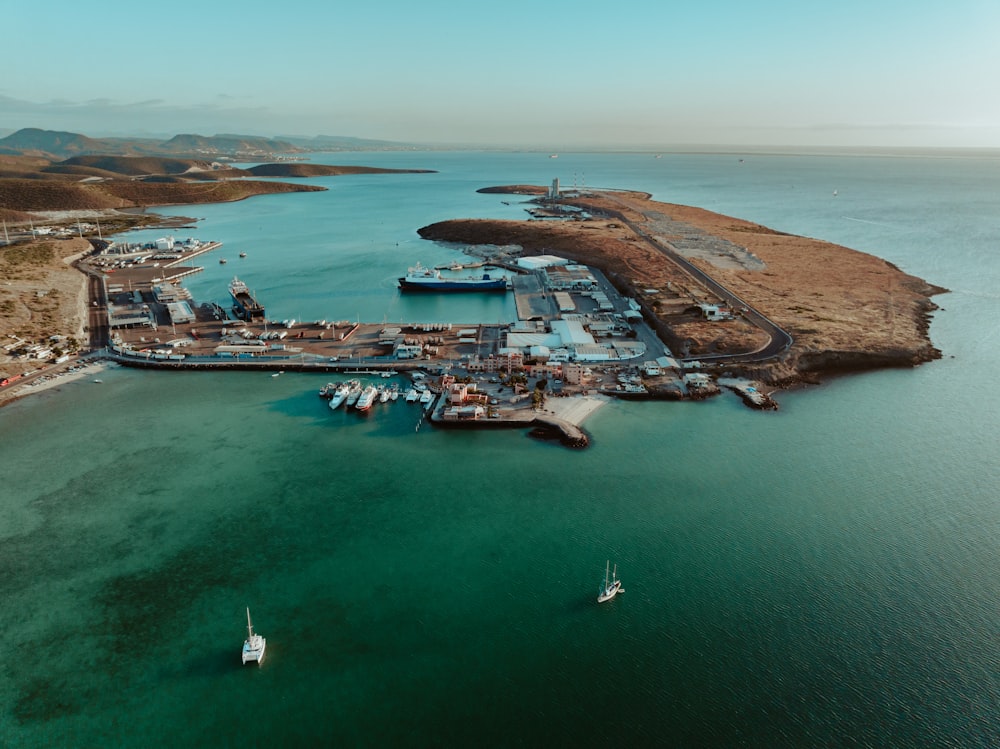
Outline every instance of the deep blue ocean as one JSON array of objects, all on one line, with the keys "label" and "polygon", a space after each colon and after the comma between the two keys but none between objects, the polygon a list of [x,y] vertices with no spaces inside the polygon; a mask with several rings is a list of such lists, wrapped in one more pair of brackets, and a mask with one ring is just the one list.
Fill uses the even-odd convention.
[{"label": "deep blue ocean", "polygon": [[[456,250],[418,239],[418,227],[452,217],[526,217],[518,197],[476,194],[479,187],[516,183],[632,189],[868,252],[944,288],[929,332],[944,358],[917,368],[858,374],[779,396],[778,413],[751,412],[730,394],[704,403],[610,403],[585,422],[593,444],[582,452],[532,440],[524,432],[449,432],[418,424],[417,409],[399,401],[365,417],[330,410],[315,394],[325,375],[245,373],[165,373],[113,369],[0,408],[0,745],[12,747],[359,746],[994,747],[1000,745],[1000,413],[995,383],[1000,354],[1000,158],[627,153],[381,152],[315,155],[318,162],[437,170],[433,173],[320,178],[327,192],[256,197],[239,203],[165,209],[201,219],[195,229],[171,232],[225,243],[186,284],[197,301],[226,301],[228,281],[238,273],[277,319],[464,322],[514,320],[513,304],[501,298],[400,297],[394,281],[410,265],[448,262]],[[269,645],[263,667],[240,667],[246,605]],[[594,602],[607,559],[617,564],[627,592],[607,605]]]}]

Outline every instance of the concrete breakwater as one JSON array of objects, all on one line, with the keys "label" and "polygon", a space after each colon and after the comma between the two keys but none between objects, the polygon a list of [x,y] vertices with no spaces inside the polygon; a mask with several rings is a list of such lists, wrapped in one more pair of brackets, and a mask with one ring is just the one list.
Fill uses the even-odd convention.
[{"label": "concrete breakwater", "polygon": [[530,428],[535,435],[544,438],[557,438],[564,446],[580,449],[589,447],[589,437],[579,426],[553,415],[524,410],[512,411],[494,419],[466,420],[443,420],[438,413],[432,414],[429,420],[436,426],[451,429],[519,429]]},{"label": "concrete breakwater", "polygon": [[[434,426],[453,429],[532,429],[536,436],[558,439],[565,446],[580,449],[589,446],[589,436],[578,424],[611,398],[594,396],[549,399],[548,408],[539,411],[527,406],[514,408],[510,404],[498,409],[495,418],[465,419],[444,419],[440,408],[435,407],[426,417]],[[245,361],[207,362],[150,360],[107,353],[102,357],[132,368],[183,371],[199,370],[206,371],[248,371],[317,372],[351,374],[349,366],[344,363],[287,361],[280,364],[273,362]],[[407,376],[408,372],[396,370],[392,373]],[[372,369],[370,373],[375,374],[379,369]]]}]

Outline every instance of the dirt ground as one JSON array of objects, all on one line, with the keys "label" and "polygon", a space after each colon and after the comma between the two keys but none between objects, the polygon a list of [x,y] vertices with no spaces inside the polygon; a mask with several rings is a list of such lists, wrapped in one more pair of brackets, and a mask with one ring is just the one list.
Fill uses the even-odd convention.
[{"label": "dirt ground", "polygon": [[822,241],[778,232],[760,225],[697,208],[651,201],[646,193],[596,192],[566,196],[544,205],[555,210],[561,204],[588,211],[589,217],[527,221],[461,220],[442,222],[420,230],[425,238],[473,244],[519,245],[526,254],[551,253],[602,269],[624,294],[640,299],[668,332],[672,346],[682,342],[693,355],[754,350],[761,340],[739,319],[727,322],[707,322],[690,315],[692,304],[717,302],[700,283],[632,229],[629,224],[678,253],[788,332],[795,341],[786,355],[751,374],[773,383],[812,378],[815,372],[912,365],[941,356],[927,336],[930,313],[937,308],[929,298],[942,290],[872,255]]},{"label": "dirt ground", "polygon": [[[674,226],[691,227],[702,234],[729,243],[717,252],[688,257],[691,261],[793,335],[793,353],[807,357],[828,352],[897,356],[901,354],[913,356],[914,362],[936,357],[927,335],[928,313],[935,308],[929,297],[943,290],[904,272],[884,260],[868,254],[818,240],[778,232],[756,224],[691,207],[631,201],[631,207],[642,215],[643,222],[659,235],[658,216],[668,216]],[[682,235],[677,230],[662,237],[676,247]]]},{"label": "dirt ground", "polygon": [[[753,351],[767,341],[760,330],[740,319],[708,323],[692,313],[692,304],[715,301],[705,288],[632,229],[625,220],[689,260],[790,333],[795,341],[787,355],[750,374],[770,383],[809,378],[817,372],[915,364],[941,356],[928,337],[929,314],[936,308],[929,298],[942,290],[872,255],[817,240],[780,233],[763,226],[692,207],[653,202],[643,193],[613,192],[565,197],[557,202],[590,212],[590,219],[518,221],[452,220],[421,229],[426,238],[480,245],[518,246],[528,253],[555,253],[603,270],[624,294],[638,298],[670,334],[672,346],[681,341],[689,355]],[[0,378],[38,369],[43,360],[13,356],[31,345],[53,349],[53,356],[86,345],[87,278],[69,264],[92,248],[86,238],[47,239],[0,247]]]},{"label": "dirt ground", "polygon": [[0,248],[0,341],[0,378],[38,369],[44,360],[15,357],[14,353],[30,345],[37,345],[50,349],[55,356],[60,352],[69,353],[88,342],[84,328],[87,312],[87,278],[69,264],[92,249],[88,240],[77,237],[69,239],[44,239]]}]

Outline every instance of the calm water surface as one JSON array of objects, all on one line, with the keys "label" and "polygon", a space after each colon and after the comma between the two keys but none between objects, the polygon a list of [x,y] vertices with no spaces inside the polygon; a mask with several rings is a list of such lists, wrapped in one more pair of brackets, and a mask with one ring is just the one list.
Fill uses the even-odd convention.
[{"label": "calm water surface", "polygon": [[[728,396],[700,404],[610,404],[587,421],[593,447],[580,453],[533,441],[520,432],[452,433],[419,426],[416,409],[399,402],[364,417],[330,410],[314,395],[324,376],[107,371],[102,383],[73,382],[0,410],[0,641],[0,743],[10,746],[472,746],[996,746],[1000,740],[1000,556],[996,320],[1000,318],[1000,161],[968,159],[782,156],[603,154],[374,153],[318,155],[319,161],[439,170],[435,173],[313,179],[330,191],[171,211],[204,219],[190,235],[224,241],[225,267],[207,255],[204,272],[186,281],[196,299],[223,301],[233,272],[248,282],[275,318],[449,321],[511,320],[515,310],[504,299],[414,300],[397,294],[394,280],[409,265],[450,261],[455,250],[421,241],[415,229],[446,217],[523,217],[523,205],[474,190],[495,184],[551,182],[647,190],[658,200],[692,204],[869,252],[952,291],[941,296],[930,334],[946,358],[914,370],[871,373],[780,396],[779,413],[753,413]],[[238,666],[246,605],[269,645],[262,669]],[[617,563],[627,593],[604,607],[593,602],[608,558]]]}]

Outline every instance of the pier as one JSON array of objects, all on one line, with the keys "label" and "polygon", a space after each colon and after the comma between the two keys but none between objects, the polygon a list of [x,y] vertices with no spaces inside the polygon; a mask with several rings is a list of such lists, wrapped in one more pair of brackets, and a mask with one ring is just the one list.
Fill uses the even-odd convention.
[{"label": "pier", "polygon": [[[519,322],[487,324],[479,322],[424,323],[403,321],[378,324],[349,321],[268,320],[264,305],[237,276],[230,282],[231,310],[214,303],[192,304],[186,316],[170,315],[167,296],[155,284],[198,272],[202,268],[178,266],[177,261],[203,254],[222,246],[216,242],[201,244],[188,240],[191,248],[163,265],[152,257],[138,263],[119,259],[108,267],[109,255],[96,255],[87,263],[89,272],[104,283],[104,292],[94,295],[92,315],[98,318],[114,307],[141,304],[147,316],[130,327],[108,317],[107,356],[127,366],[173,370],[229,370],[339,374],[343,376],[408,377],[424,383],[439,396],[423,418],[445,428],[520,428],[571,447],[586,447],[590,440],[580,425],[593,408],[612,397],[700,397],[709,391],[683,385],[687,376],[648,326],[601,272],[591,269],[584,281],[566,280],[566,271],[547,272],[520,268],[510,276]],[[735,391],[751,407],[773,407],[751,384]]]}]

